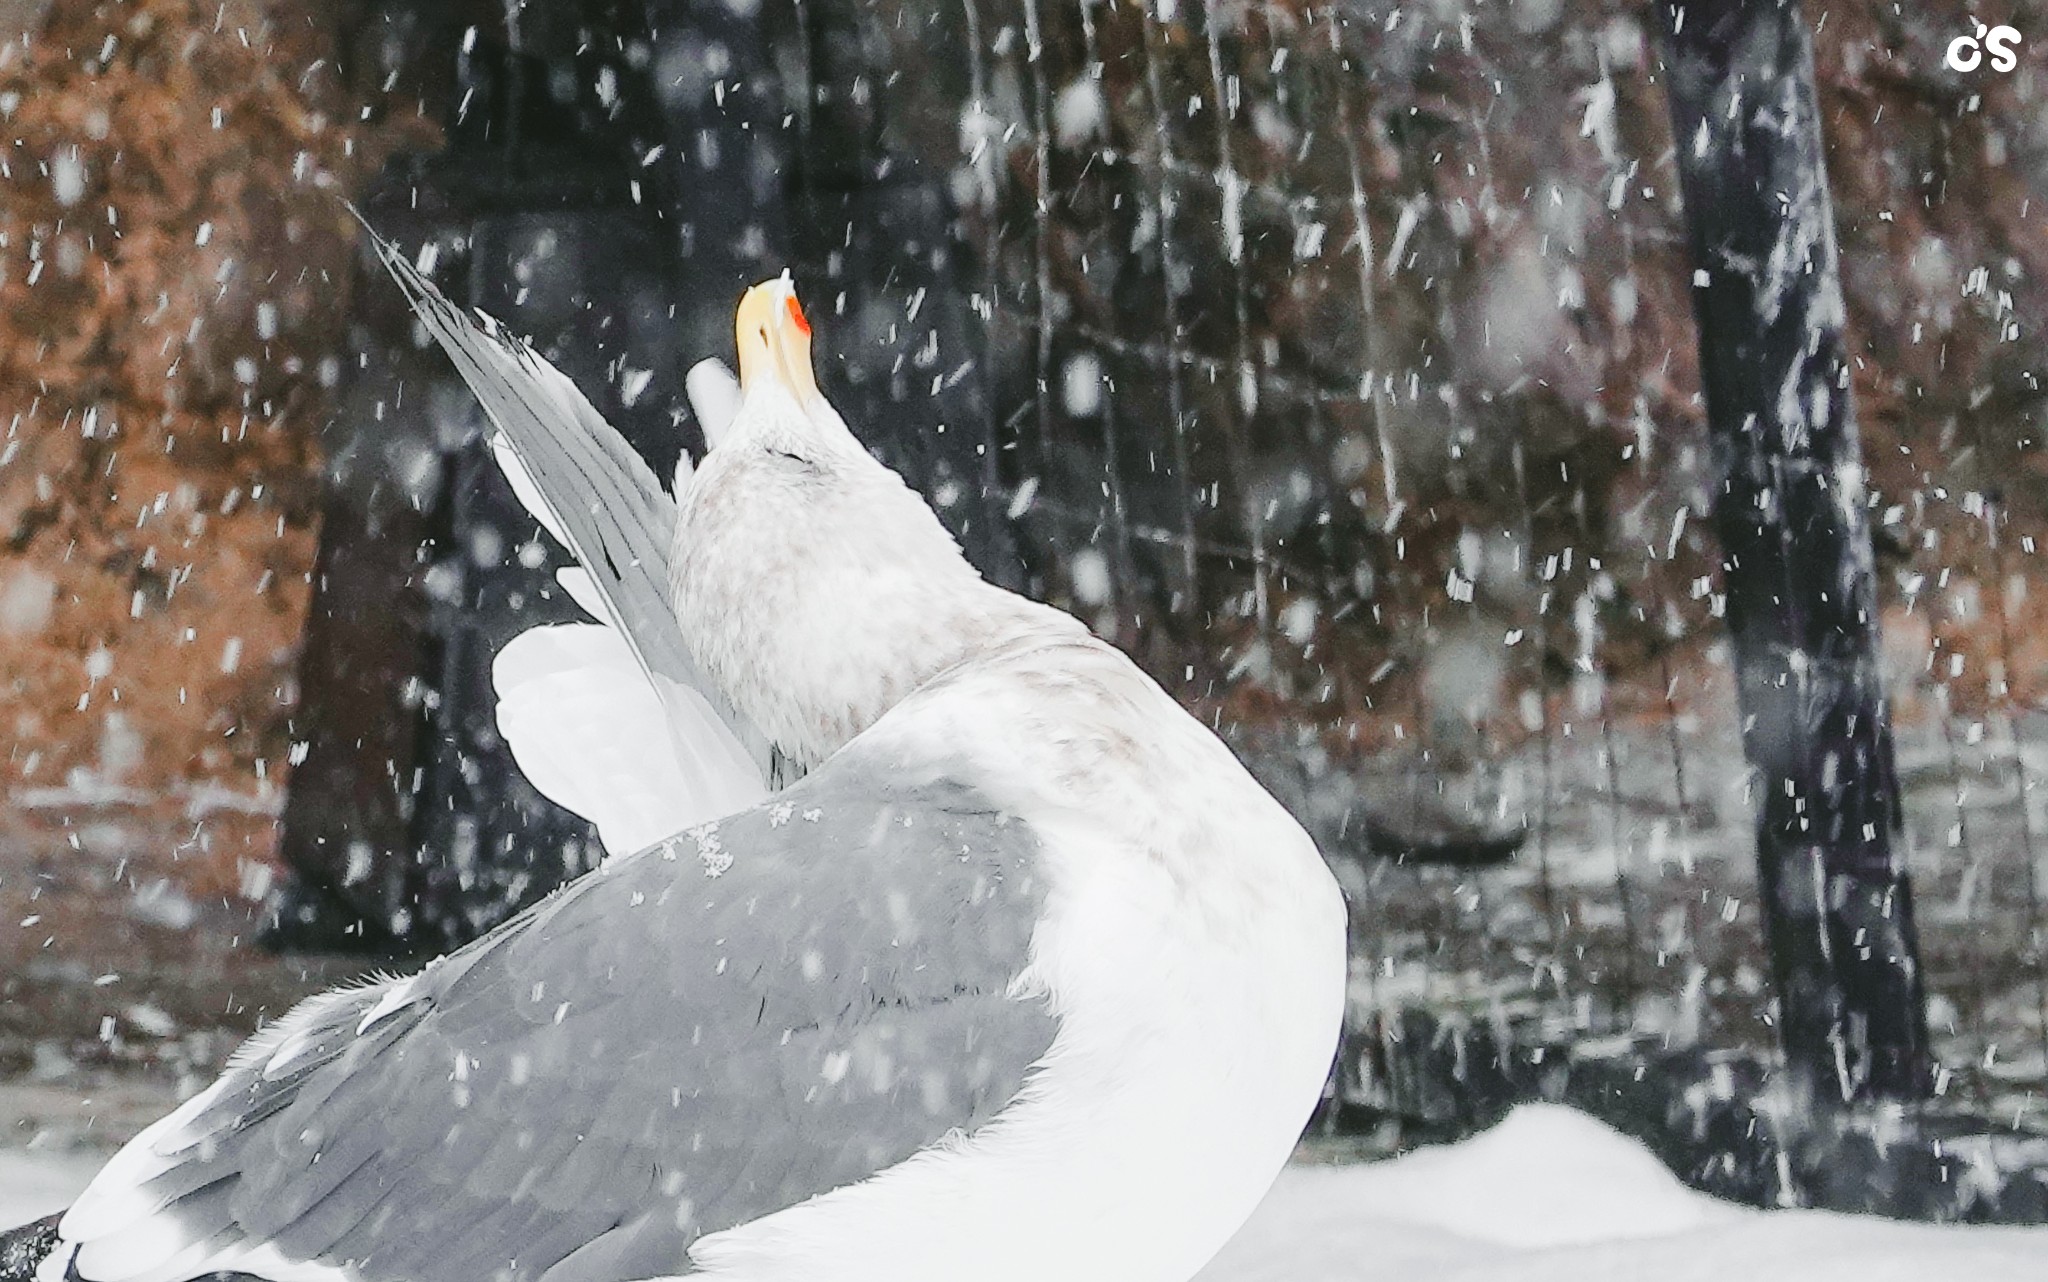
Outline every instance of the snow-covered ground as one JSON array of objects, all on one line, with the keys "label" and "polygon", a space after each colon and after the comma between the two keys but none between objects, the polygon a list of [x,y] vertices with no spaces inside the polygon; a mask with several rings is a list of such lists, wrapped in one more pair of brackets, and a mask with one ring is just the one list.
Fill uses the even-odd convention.
[{"label": "snow-covered ground", "polygon": [[1259,1211],[1202,1276],[1200,1282],[1713,1282],[1928,1282],[1939,1280],[2038,1282],[2048,1274],[2048,1229],[1950,1228],[1806,1211],[1766,1212],[1733,1206],[1682,1187],[1645,1148],[1581,1113],[1554,1105],[1524,1105],[1492,1130],[1459,1144],[1423,1150],[1390,1162],[1344,1167],[1295,1166],[1286,1171]]},{"label": "snow-covered ground", "polygon": [[0,1148],[0,1228],[11,1227],[62,1209],[82,1189],[105,1157]]},{"label": "snow-covered ground", "polygon": [[[1556,1106],[1523,1106],[1495,1129],[1463,1143],[1418,1152],[1394,1161],[1360,1166],[1297,1166],[1287,1170],[1260,1210],[1197,1282],[1715,1282],[2037,1282],[2048,1273],[2048,1230],[1938,1227],[1813,1212],[1760,1212],[1732,1206],[1681,1187],[1644,1148],[1581,1114]],[[96,1163],[85,1158],[0,1151],[0,1224],[17,1223],[58,1209],[82,1187]]]}]

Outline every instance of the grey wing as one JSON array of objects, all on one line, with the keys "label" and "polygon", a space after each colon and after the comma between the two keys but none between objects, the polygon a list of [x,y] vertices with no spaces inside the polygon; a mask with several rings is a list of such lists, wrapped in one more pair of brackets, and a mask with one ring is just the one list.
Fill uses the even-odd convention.
[{"label": "grey wing", "polygon": [[887,1169],[956,1130],[972,1131],[1008,1104],[1051,1043],[1056,1024],[1041,1002],[1011,995],[1045,896],[1031,831],[958,784],[892,785],[886,772],[844,753],[770,803],[613,862],[400,986],[327,997],[274,1044],[120,1155],[64,1222],[82,1277],[113,1282],[181,1278],[235,1262],[237,1248],[269,1241],[288,1259],[340,1265],[365,1282],[493,1279],[598,1282],[685,1272],[690,1242]]},{"label": "grey wing", "polygon": [[451,303],[408,258],[364,223],[365,230],[385,267],[401,287],[418,318],[451,359],[537,491],[551,524],[589,575],[637,659],[651,673],[666,676],[702,692],[759,764],[765,781],[775,784],[779,767],[765,737],[742,717],[703,675],[681,639],[668,598],[669,556],[677,517],[675,504],[645,462],[567,377],[489,317],[473,316]]}]

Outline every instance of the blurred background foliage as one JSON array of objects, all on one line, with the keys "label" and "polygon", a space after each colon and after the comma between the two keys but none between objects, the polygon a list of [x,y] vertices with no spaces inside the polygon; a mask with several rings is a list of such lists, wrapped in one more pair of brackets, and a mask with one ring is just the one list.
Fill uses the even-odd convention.
[{"label": "blurred background foliage", "polygon": [[35,30],[0,47],[0,421],[0,671],[4,671],[10,800],[55,814],[70,799],[180,808],[189,819],[218,818],[229,848],[189,866],[201,894],[235,893],[268,855],[267,824],[288,764],[284,720],[297,697],[296,657],[314,551],[320,476],[315,437],[339,379],[353,270],[354,223],[330,188],[352,189],[396,146],[428,143],[435,132],[414,119],[364,121],[360,98],[344,86],[317,6],[148,1],[51,4]]}]

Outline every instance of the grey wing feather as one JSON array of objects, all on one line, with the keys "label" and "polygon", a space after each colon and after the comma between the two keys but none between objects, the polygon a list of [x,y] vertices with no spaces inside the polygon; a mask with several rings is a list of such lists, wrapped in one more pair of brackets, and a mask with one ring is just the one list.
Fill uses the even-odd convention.
[{"label": "grey wing feather", "polygon": [[[910,785],[853,749],[764,805],[612,862],[416,977],[394,1005],[388,988],[328,997],[293,1025],[292,1053],[249,1056],[174,1131],[153,1137],[146,1194],[183,1241],[272,1242],[289,1258],[343,1264],[365,1282],[423,1282],[490,1277],[516,1282],[606,1282],[685,1271],[693,1240],[867,1177],[960,1130],[974,1131],[1014,1098],[1056,1031],[1043,1003],[1011,995],[1045,898],[1034,836],[967,787],[945,783]],[[86,1278],[140,1276],[91,1263],[91,1242],[79,1268]],[[118,1231],[96,1212],[97,1232]]]},{"label": "grey wing feather", "polygon": [[403,253],[363,223],[380,260],[403,290],[417,317],[443,348],[527,472],[579,563],[588,571],[636,658],[644,668],[703,692],[759,764],[765,781],[779,784],[779,766],[765,737],[739,714],[702,673],[682,642],[668,599],[669,559],[677,508],[642,458],[587,400],[574,383],[489,317],[469,314],[449,301]]}]

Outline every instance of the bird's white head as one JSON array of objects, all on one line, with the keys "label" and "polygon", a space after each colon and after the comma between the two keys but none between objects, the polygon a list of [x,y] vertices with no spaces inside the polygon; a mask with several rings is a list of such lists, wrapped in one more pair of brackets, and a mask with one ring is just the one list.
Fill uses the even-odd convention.
[{"label": "bird's white head", "polygon": [[983,582],[924,499],[866,451],[819,389],[812,364],[812,329],[787,274],[749,289],[738,304],[735,326],[741,385],[737,412],[678,491],[679,518],[672,567],[672,601],[687,644],[715,682],[788,756],[807,766],[821,759],[939,671],[1027,629],[1081,632],[1072,619]]}]

